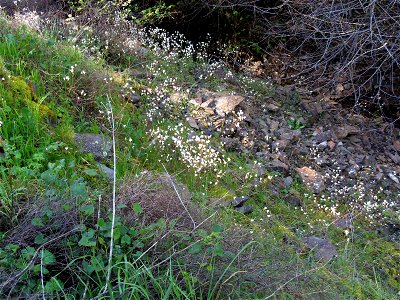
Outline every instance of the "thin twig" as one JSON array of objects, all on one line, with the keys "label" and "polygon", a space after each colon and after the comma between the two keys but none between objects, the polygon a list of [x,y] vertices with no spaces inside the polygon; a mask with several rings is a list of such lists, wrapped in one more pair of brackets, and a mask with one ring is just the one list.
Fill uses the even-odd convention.
[{"label": "thin twig", "polygon": [[184,203],[180,196],[175,184],[174,183],[164,164],[162,164],[163,167],[168,176],[175,191],[177,195],[177,196],[181,203],[191,220],[193,224],[193,228],[195,229],[196,228],[196,224],[194,220]]},{"label": "thin twig", "polygon": [[25,267],[25,268],[21,270],[21,271],[11,278],[4,282],[0,284],[0,290],[4,288],[6,286],[11,282],[17,279],[23,275],[30,267],[34,262],[38,254],[43,248],[52,243],[70,234],[79,230],[79,228],[75,228],[61,235],[50,240],[38,247],[32,258]]},{"label": "thin twig", "polygon": [[112,212],[112,218],[110,234],[110,246],[108,263],[107,272],[106,283],[104,289],[104,293],[106,292],[108,287],[111,275],[112,260],[114,243],[114,231],[116,211],[116,150],[115,131],[115,127],[113,111],[111,102],[109,96],[107,95],[109,113],[110,115],[110,120],[112,131],[113,158],[113,177]]},{"label": "thin twig", "polygon": [[42,248],[41,253],[40,270],[41,285],[42,289],[42,299],[45,300],[45,295],[44,282],[43,265],[44,248]]},{"label": "thin twig", "polygon": [[[101,206],[102,196],[100,193],[98,201],[98,205],[97,220],[97,224],[100,218],[101,212]],[[98,225],[97,226],[98,228]]]}]

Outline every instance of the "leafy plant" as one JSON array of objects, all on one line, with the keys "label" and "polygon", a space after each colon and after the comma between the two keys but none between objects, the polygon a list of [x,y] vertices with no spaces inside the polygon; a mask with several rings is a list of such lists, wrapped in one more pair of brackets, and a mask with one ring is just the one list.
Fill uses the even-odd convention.
[{"label": "leafy plant", "polygon": [[300,120],[296,119],[291,119],[293,120],[289,120],[288,123],[289,127],[293,130],[296,130],[305,128],[305,126]]}]

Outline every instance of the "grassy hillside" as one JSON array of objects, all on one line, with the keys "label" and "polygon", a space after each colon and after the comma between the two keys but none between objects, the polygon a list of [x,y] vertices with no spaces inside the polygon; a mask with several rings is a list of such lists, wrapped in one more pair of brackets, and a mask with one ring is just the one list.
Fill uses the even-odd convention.
[{"label": "grassy hillside", "polygon": [[[267,169],[260,173],[261,163],[252,153],[238,153],[224,147],[223,132],[202,130],[201,117],[194,125],[192,116],[197,112],[194,100],[202,90],[227,95],[242,95],[260,101],[275,94],[275,87],[271,83],[229,70],[221,63],[212,63],[180,35],[170,36],[161,31],[125,31],[123,21],[112,27],[114,31],[99,32],[99,27],[79,27],[72,20],[39,22],[35,29],[35,15],[11,18],[1,14],[0,19],[0,254],[0,298],[59,299],[241,299],[398,299],[400,286],[400,251],[398,243],[389,239],[376,220],[354,210],[350,228],[334,226],[338,211],[347,211],[349,207],[332,205],[335,199],[317,200],[297,178],[288,186],[282,185],[283,174]],[[306,245],[304,237],[317,236],[331,241],[337,253],[328,260]],[[78,141],[81,133],[100,136],[108,153],[85,151]],[[233,198],[246,196],[253,212],[244,214],[228,204]],[[226,113],[235,127],[245,126],[245,120],[239,110]]]}]

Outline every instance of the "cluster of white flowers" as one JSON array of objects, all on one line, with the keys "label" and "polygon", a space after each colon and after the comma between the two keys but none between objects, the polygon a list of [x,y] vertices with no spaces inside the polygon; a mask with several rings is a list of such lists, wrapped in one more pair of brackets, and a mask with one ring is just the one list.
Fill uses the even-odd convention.
[{"label": "cluster of white flowers", "polygon": [[16,12],[13,19],[15,23],[17,23],[20,27],[21,25],[25,26],[31,30],[38,31],[41,29],[41,19],[39,15],[38,15],[36,11],[24,11],[20,12]]},{"label": "cluster of white flowers", "polygon": [[194,176],[200,176],[204,173],[212,171],[217,178],[221,178],[223,176],[227,161],[219,150],[222,147],[214,147],[212,144],[212,137],[203,134],[197,135],[196,133],[192,132],[181,123],[175,126],[168,126],[166,129],[158,127],[150,132],[160,151],[160,160],[171,161],[175,159],[174,154],[178,154],[182,162],[190,168],[194,170]]},{"label": "cluster of white flowers", "polygon": [[334,169],[326,173],[325,175],[326,180],[332,182],[328,188],[328,195],[321,195],[314,198],[315,206],[329,212],[334,216],[339,216],[340,214],[339,208],[342,207],[342,212],[347,213],[351,212],[368,220],[372,223],[381,220],[385,219],[384,211],[393,210],[399,205],[395,200],[391,201],[386,200],[383,194],[384,188],[379,184],[378,184],[373,180],[367,183],[361,178],[354,179],[355,183],[349,186],[340,169]]}]

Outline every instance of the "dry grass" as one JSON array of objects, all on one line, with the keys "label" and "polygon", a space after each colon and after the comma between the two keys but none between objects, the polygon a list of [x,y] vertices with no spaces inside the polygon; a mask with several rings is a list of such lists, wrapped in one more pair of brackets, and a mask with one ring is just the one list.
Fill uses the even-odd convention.
[{"label": "dry grass", "polygon": [[[128,224],[132,224],[138,221],[138,217],[134,215],[132,207],[134,203],[139,203],[143,209],[143,213],[140,217],[140,221],[146,224],[154,223],[161,218],[167,221],[176,220],[176,227],[188,228],[193,228],[191,219],[182,204],[172,185],[169,175],[165,174],[155,175],[148,172],[143,172],[140,176],[128,179],[119,187],[117,199],[117,205],[123,204],[127,207],[122,209],[118,213]],[[199,209],[190,201],[191,195],[187,187],[173,180],[182,201],[187,208],[190,214],[194,219],[197,224],[203,220]]]}]

